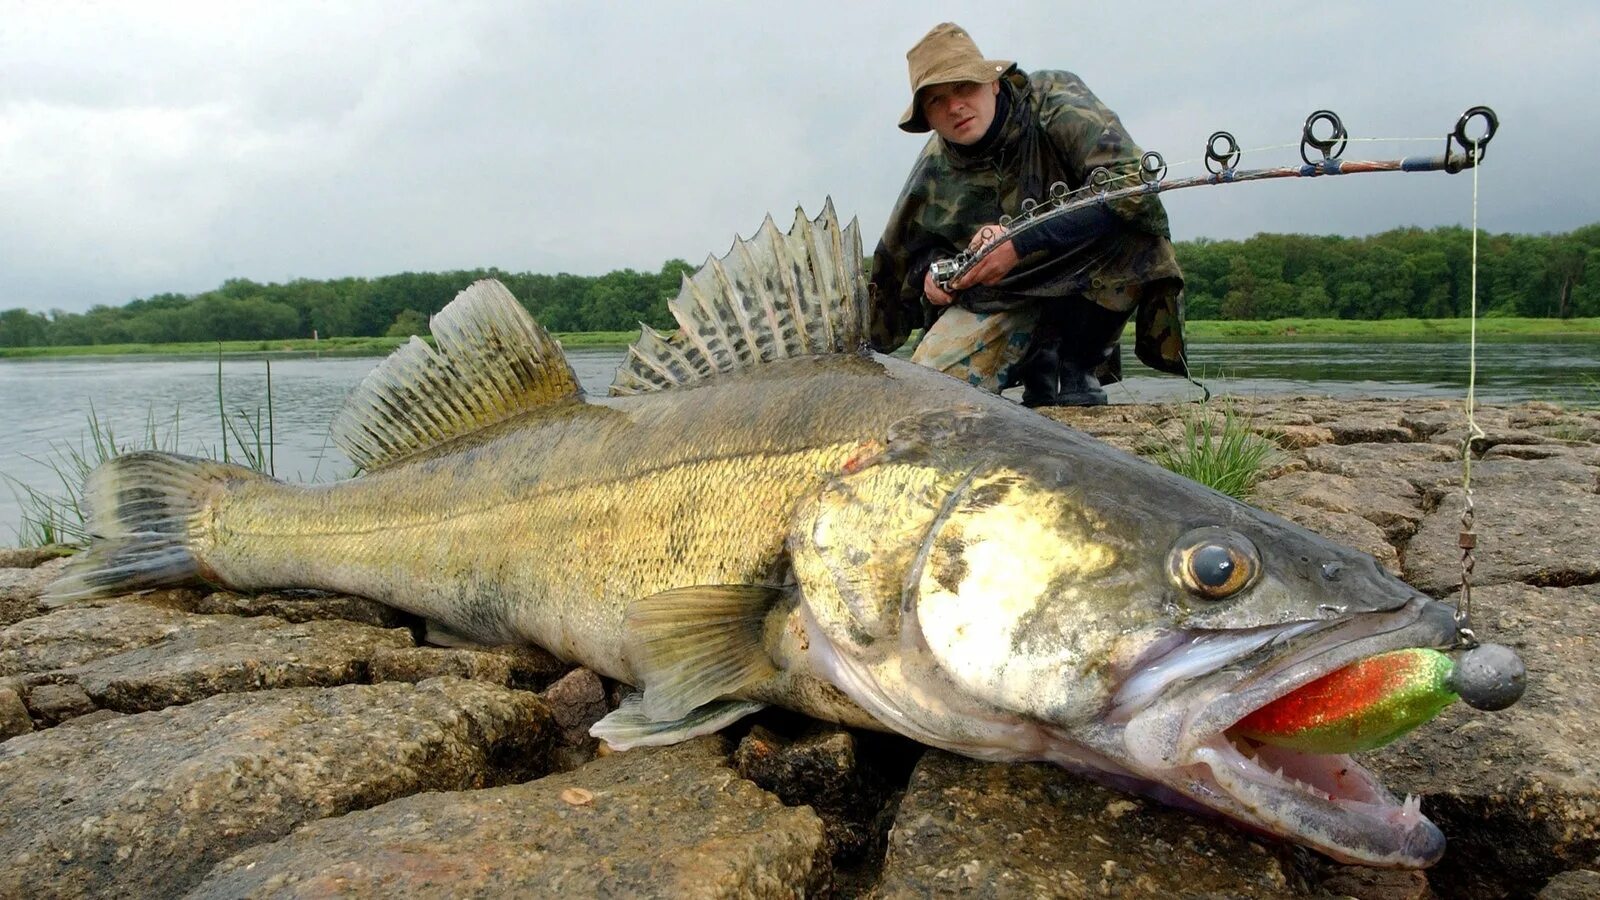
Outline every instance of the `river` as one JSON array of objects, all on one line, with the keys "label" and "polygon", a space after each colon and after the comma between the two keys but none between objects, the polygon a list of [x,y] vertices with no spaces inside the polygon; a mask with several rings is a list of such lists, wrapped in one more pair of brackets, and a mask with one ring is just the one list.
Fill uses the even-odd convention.
[{"label": "river", "polygon": [[[56,495],[63,493],[57,472],[65,452],[91,453],[89,420],[93,416],[124,446],[148,447],[150,432],[163,448],[214,456],[222,443],[217,394],[218,372],[216,359],[137,357],[24,360],[0,360],[0,476],[0,545],[13,543],[25,508],[13,482]],[[1462,343],[1334,342],[1214,342],[1192,348],[1194,370],[1215,394],[1309,394],[1354,397],[1464,396],[1469,353]],[[379,360],[373,357],[274,357],[271,361],[273,459],[278,476],[294,480],[331,480],[351,474],[352,465],[328,440],[328,426],[347,393]],[[1500,403],[1534,399],[1593,405],[1600,401],[1600,341],[1480,342],[1477,391],[1481,403]],[[240,413],[266,420],[267,363],[261,358],[230,356],[222,364],[223,407],[247,437],[251,428],[240,424]],[[1181,379],[1158,375],[1125,354],[1129,379],[1109,389],[1113,403],[1168,401],[1199,398],[1200,390]],[[576,349],[569,354],[580,381],[588,392],[603,395],[623,352],[615,349]]]}]

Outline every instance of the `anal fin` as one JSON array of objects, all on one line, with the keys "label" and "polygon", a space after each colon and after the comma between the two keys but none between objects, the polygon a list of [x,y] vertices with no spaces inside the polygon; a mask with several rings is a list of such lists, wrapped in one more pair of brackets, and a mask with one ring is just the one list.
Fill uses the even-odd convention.
[{"label": "anal fin", "polygon": [[661,746],[679,743],[698,736],[715,732],[752,713],[765,707],[761,702],[740,700],[711,702],[693,709],[680,718],[666,721],[653,720],[644,714],[642,696],[636,693],[625,697],[619,707],[591,727],[590,734],[620,751],[647,746]]},{"label": "anal fin", "polygon": [[653,721],[680,720],[692,710],[753,685],[777,673],[762,642],[766,615],[783,595],[782,588],[759,585],[714,585],[679,588],[657,593],[631,604],[625,622],[625,650],[644,690],[642,713]]}]

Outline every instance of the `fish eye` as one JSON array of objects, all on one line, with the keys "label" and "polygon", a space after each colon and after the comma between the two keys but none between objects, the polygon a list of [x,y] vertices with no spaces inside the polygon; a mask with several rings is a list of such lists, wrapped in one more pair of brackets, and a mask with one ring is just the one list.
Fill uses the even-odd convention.
[{"label": "fish eye", "polygon": [[1202,528],[1189,533],[1174,548],[1170,567],[1175,581],[1188,592],[1205,599],[1220,600],[1232,596],[1253,582],[1259,569],[1257,552],[1252,544],[1241,535],[1219,528]]}]

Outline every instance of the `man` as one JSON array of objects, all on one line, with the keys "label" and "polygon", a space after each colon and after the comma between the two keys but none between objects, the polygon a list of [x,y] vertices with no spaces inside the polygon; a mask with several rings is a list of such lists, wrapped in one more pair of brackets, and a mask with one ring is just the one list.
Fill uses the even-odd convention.
[{"label": "man", "polygon": [[[1120,378],[1119,340],[1125,322],[1137,311],[1135,352],[1147,366],[1175,374],[1187,374],[1182,324],[1182,277],[1171,247],[1166,215],[1158,197],[1148,195],[1102,204],[1011,237],[997,225],[1002,215],[1018,215],[1025,197],[1044,202],[1057,181],[1076,190],[1101,166],[1110,172],[1112,188],[1137,184],[1141,153],[1116,118],[1075,75],[1062,71],[1023,72],[1009,61],[985,59],[963,28],[943,22],[906,53],[913,98],[899,125],[910,134],[933,131],[905,185],[873,258],[873,345],[884,352],[901,346],[915,327],[928,328],[912,359],[996,392],[1020,381],[1028,406],[1104,404],[1102,383]],[[991,241],[1000,245],[946,292],[927,273],[932,262]]]}]

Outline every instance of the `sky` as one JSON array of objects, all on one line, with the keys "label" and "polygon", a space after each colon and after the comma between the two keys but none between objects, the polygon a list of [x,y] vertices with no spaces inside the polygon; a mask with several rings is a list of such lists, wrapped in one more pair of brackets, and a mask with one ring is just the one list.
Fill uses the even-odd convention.
[{"label": "sky", "polygon": [[[1345,159],[1435,153],[1468,106],[1489,104],[1502,122],[1479,175],[1479,224],[1490,232],[1553,232],[1600,221],[1600,189],[1585,168],[1600,139],[1591,93],[1600,81],[1600,3],[1552,1],[1520,4],[1477,2],[1204,3],[920,2],[691,3],[533,2],[100,2],[0,0],[0,308],[79,311],[163,292],[198,293],[234,277],[266,282],[481,267],[590,274],[725,253],[736,234],[751,235],[768,213],[786,227],[797,205],[814,214],[830,195],[842,216],[859,218],[869,253],[924,139],[895,128],[909,97],[904,52],[938,21],[962,23],[988,57],[1077,73],[1120,117],[1136,142],[1167,157],[1173,178],[1198,174],[1207,136],[1222,128],[1239,137],[1245,168],[1295,162],[1301,124],[1313,109],[1335,109],[1356,138],[1430,138],[1430,142],[1355,143]],[[1175,239],[1247,237],[1258,232],[1353,234],[1472,222],[1472,175],[1376,174],[1198,188],[1165,194]]]}]

